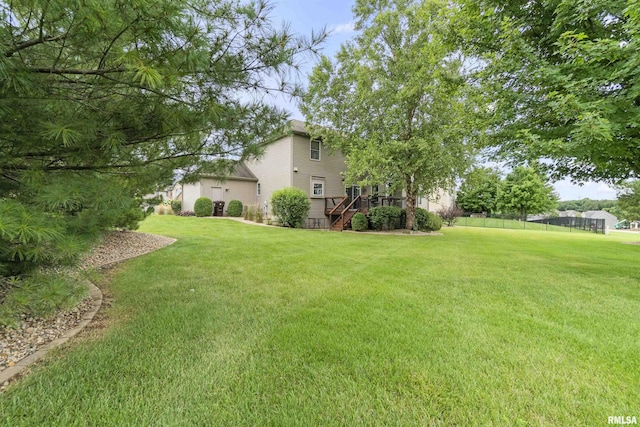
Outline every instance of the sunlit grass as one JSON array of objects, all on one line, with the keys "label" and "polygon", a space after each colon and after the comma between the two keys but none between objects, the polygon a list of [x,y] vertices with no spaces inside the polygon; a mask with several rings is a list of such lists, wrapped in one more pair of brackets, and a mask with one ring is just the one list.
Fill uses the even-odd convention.
[{"label": "sunlit grass", "polygon": [[206,218],[151,217],[143,225],[143,231],[178,237],[176,244],[120,266],[108,288],[115,300],[108,312],[112,325],[99,339],[84,342],[58,355],[0,398],[0,418],[7,425],[563,425],[605,425],[609,415],[637,415],[640,390],[640,331],[639,246],[620,243],[640,236],[578,234],[460,227],[442,230],[443,236],[396,236],[281,229]]}]

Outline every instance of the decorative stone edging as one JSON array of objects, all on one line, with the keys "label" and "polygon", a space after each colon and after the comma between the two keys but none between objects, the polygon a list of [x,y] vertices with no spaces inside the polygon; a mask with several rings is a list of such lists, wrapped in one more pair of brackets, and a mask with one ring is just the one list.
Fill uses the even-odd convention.
[{"label": "decorative stone edging", "polygon": [[[101,307],[103,300],[103,295],[100,289],[90,281],[86,281],[90,291],[91,305],[90,309],[84,313],[79,323],[74,327],[64,332],[62,336],[46,344],[39,348],[33,353],[19,360],[15,364],[6,368],[0,372],[0,394],[5,386],[12,380],[19,376],[25,369],[42,359],[51,350],[58,347],[67,342],[85,328],[93,319]],[[120,258],[116,261],[108,261],[96,266],[96,268],[108,268],[118,263],[145,255],[172,244],[178,239],[168,238],[165,239],[169,242],[163,246],[141,251],[135,254]]]},{"label": "decorative stone edging", "polygon": [[84,314],[81,321],[73,328],[65,332],[63,336],[52,341],[43,346],[31,354],[18,361],[15,365],[7,368],[0,372],[0,385],[4,385],[8,382],[13,379],[29,366],[43,358],[50,350],[63,344],[76,335],[92,320],[102,305],[103,297],[102,293],[99,288],[92,283],[88,281],[92,301],[90,310]]}]

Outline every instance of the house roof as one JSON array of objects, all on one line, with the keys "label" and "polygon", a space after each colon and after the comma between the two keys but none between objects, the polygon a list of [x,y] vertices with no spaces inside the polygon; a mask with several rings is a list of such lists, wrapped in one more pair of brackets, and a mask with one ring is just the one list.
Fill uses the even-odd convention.
[{"label": "house roof", "polygon": [[617,221],[618,220],[615,216],[608,212],[602,210],[592,211],[594,210],[590,211],[586,211],[583,213],[583,217],[587,218],[602,219],[608,219]]},{"label": "house roof", "polygon": [[253,173],[244,163],[239,163],[232,173],[230,174],[229,179],[245,179],[258,181],[257,177]]},{"label": "house roof", "polygon": [[305,127],[305,123],[299,120],[293,120],[289,121],[289,126],[290,132],[294,133],[295,134],[305,135],[309,135],[309,133],[306,129]]},{"label": "house roof", "polygon": [[292,134],[306,136],[310,135],[306,129],[303,121],[293,119],[288,122],[281,128],[272,135],[267,137],[268,139],[260,144],[263,145],[267,145],[272,143],[284,137],[288,136]]},{"label": "house roof", "polygon": [[[238,163],[233,171],[229,175],[223,178],[230,180],[249,181],[253,181],[257,182],[259,180],[248,167],[243,163]],[[211,174],[213,175],[204,175],[207,177],[221,178],[217,175]]]}]

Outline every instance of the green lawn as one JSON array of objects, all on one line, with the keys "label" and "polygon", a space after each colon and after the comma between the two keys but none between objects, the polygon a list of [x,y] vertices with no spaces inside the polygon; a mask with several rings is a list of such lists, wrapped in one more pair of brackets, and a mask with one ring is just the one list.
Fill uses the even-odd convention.
[{"label": "green lawn", "polygon": [[258,227],[225,220],[151,216],[141,230],[179,238],[174,245],[119,266],[107,289],[114,299],[107,311],[111,325],[98,339],[85,340],[56,354],[19,384],[0,396],[0,419],[6,425],[114,426],[361,425],[509,425],[607,425],[608,415],[640,416],[640,246],[620,244],[622,240],[640,240],[640,235],[598,235],[460,227],[442,230],[442,236],[385,236]]}]

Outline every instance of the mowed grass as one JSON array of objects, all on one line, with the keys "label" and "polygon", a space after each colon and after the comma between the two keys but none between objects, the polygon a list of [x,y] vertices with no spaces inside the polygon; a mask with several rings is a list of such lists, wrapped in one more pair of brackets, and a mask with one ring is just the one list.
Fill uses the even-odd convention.
[{"label": "mowed grass", "polygon": [[621,244],[622,240],[640,240],[640,235],[600,235],[470,228],[444,229],[441,236],[367,235],[251,226],[229,220],[152,216],[143,224],[142,231],[178,237],[176,244],[119,266],[107,288],[114,301],[107,311],[111,326],[95,339],[85,339],[57,353],[0,398],[0,420],[6,425],[172,426],[301,425],[499,425],[606,425],[609,415],[640,416],[640,267],[640,246]]}]

